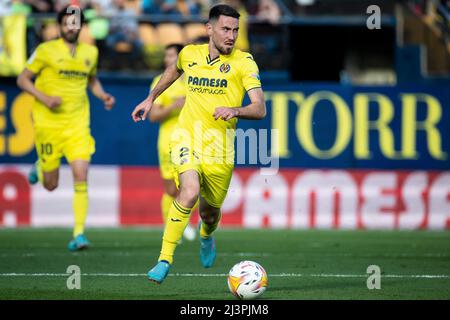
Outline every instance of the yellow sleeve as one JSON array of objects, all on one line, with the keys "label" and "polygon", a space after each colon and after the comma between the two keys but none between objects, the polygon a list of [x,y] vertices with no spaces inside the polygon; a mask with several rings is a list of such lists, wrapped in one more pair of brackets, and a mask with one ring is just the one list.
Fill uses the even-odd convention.
[{"label": "yellow sleeve", "polygon": [[94,49],[94,60],[93,58],[94,63],[89,74],[90,77],[96,76],[97,72],[98,58],[98,50],[95,46]]},{"label": "yellow sleeve", "polygon": [[177,98],[184,97],[187,95],[187,90],[185,82],[182,80],[184,79],[178,78],[174,84],[172,84],[174,90],[173,91],[173,96]]},{"label": "yellow sleeve", "polygon": [[184,81],[181,81],[181,85],[182,89],[180,91],[181,95],[185,97],[187,96],[188,90],[187,92],[187,87]]},{"label": "yellow sleeve", "polygon": [[246,91],[248,91],[255,88],[261,87],[261,84],[259,74],[259,70],[257,65],[253,58],[249,53],[244,59],[242,70],[242,82],[244,87]]},{"label": "yellow sleeve", "polygon": [[26,68],[35,74],[38,74],[44,68],[46,59],[45,58],[45,53],[43,48],[40,44],[35,50],[28,60],[25,66],[25,68]]},{"label": "yellow sleeve", "polygon": [[156,85],[158,82],[160,78],[160,76],[156,76],[153,80],[150,86],[150,90],[153,90]]}]

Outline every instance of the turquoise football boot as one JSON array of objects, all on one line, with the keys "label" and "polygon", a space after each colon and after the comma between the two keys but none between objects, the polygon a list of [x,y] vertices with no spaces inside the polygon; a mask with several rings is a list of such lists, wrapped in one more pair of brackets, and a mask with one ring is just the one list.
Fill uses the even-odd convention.
[{"label": "turquoise football boot", "polygon": [[31,185],[33,185],[37,183],[39,181],[37,169],[37,161],[32,167],[29,173],[28,174],[28,180]]},{"label": "turquoise football boot", "polygon": [[162,283],[169,273],[170,265],[167,261],[163,260],[157,263],[148,273],[148,279],[153,282],[160,284]]},{"label": "turquoise football boot", "polygon": [[[203,238],[199,235],[200,241],[200,259],[201,263],[204,268],[208,268],[212,267],[215,261],[216,257],[216,250],[215,239],[211,236],[208,238]],[[201,226],[201,221],[199,224],[199,230]]]},{"label": "turquoise football boot", "polygon": [[83,234],[80,234],[70,241],[68,245],[68,249],[71,251],[75,251],[85,249],[89,247],[90,246],[90,242],[87,239]]}]

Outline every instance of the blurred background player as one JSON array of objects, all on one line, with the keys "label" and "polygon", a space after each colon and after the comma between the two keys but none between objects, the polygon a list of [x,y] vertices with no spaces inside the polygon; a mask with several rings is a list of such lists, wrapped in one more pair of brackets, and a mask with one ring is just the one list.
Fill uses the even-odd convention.
[{"label": "blurred background player", "polygon": [[[267,113],[257,65],[251,55],[234,48],[239,28],[239,12],[227,5],[216,5],[210,10],[207,28],[210,43],[202,45],[188,45],[180,52],[177,63],[167,67],[160,80],[146,99],[137,106],[132,113],[133,121],[144,120],[152,108],[156,98],[184,73],[187,80],[188,90],[185,104],[179,116],[175,130],[177,134],[171,136],[171,159],[176,171],[175,178],[180,191],[170,208],[164,231],[162,247],[158,262],[148,273],[149,280],[160,284],[166,278],[173,260],[175,250],[189,221],[192,209],[200,197],[200,229],[200,261],[203,267],[208,268],[213,266],[216,256],[216,247],[213,235],[221,219],[221,207],[226,197],[234,168],[234,131],[238,118],[256,120],[263,119]],[[247,92],[250,99],[250,105],[241,108],[245,92]],[[206,137],[210,134],[214,136],[213,141]]]},{"label": "blurred background player", "polygon": [[70,165],[73,174],[74,188],[73,206],[74,218],[73,238],[69,243],[68,248],[72,251],[85,248],[90,244],[84,234],[84,229],[88,208],[88,191],[87,182],[88,168],[91,156],[95,151],[95,142],[90,132],[90,119],[89,102],[86,88],[89,86],[93,94],[103,101],[106,109],[110,110],[115,102],[115,98],[104,91],[101,84],[96,75],[98,52],[97,47],[78,42],[79,34],[84,21],[84,15],[78,7],[67,6],[58,13],[57,17],[61,38],[43,43],[39,45],[28,61],[24,69],[17,79],[18,87],[36,97],[32,109],[32,113],[35,137],[35,146],[38,156],[38,160],[29,175],[29,180],[32,185],[40,181],[46,189],[52,191],[58,187],[60,160],[64,156]]},{"label": "blurred background player", "polygon": [[[169,210],[172,203],[177,195],[177,188],[175,184],[174,177],[170,156],[170,138],[178,120],[178,116],[185,102],[186,90],[186,86],[182,75],[166,90],[155,100],[153,107],[149,114],[149,118],[151,122],[159,122],[160,126],[158,136],[158,156],[161,176],[164,184],[164,192],[161,201],[162,216],[164,223],[166,223]],[[180,44],[168,44],[165,50],[164,63],[166,67],[176,63],[179,53],[184,46]],[[196,233],[195,229],[189,224],[188,224],[183,234],[185,239],[191,241],[195,239]],[[162,75],[155,77],[151,85],[151,91],[155,87]]]}]

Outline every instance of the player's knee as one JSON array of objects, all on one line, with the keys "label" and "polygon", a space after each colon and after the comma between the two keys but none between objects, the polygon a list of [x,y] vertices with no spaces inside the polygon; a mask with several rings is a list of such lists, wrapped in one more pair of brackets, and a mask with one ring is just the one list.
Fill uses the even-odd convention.
[{"label": "player's knee", "polygon": [[83,182],[87,181],[87,172],[74,172],[73,175],[74,181],[79,182]]},{"label": "player's knee", "polygon": [[75,182],[83,182],[87,181],[88,171],[88,163],[84,161],[78,160],[71,162],[73,178]]},{"label": "player's knee", "polygon": [[206,224],[207,225],[214,225],[214,224],[216,220],[214,217],[210,216],[206,216],[202,217],[202,222]]},{"label": "player's knee", "polygon": [[58,187],[58,183],[54,181],[47,181],[43,183],[45,189],[49,191],[53,191],[54,190]]},{"label": "player's knee", "polygon": [[211,211],[206,211],[200,212],[200,215],[203,223],[204,223],[207,225],[214,225],[217,221],[218,217],[219,219],[220,214],[218,210],[209,210]]},{"label": "player's knee", "polygon": [[193,207],[195,204],[198,198],[199,192],[199,188],[192,187],[194,188],[182,188],[180,191],[180,196],[179,194],[180,201],[182,201],[185,205],[189,207]]}]

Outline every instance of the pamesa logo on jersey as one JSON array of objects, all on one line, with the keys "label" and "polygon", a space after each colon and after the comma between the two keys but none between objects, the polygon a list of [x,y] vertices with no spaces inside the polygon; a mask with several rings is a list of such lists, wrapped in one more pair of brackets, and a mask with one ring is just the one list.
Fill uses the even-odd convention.
[{"label": "pamesa logo on jersey", "polygon": [[226,88],[228,84],[227,79],[213,78],[200,77],[202,78],[190,76],[188,78],[188,83],[189,85],[193,85],[205,87],[215,87]]},{"label": "pamesa logo on jersey", "polygon": [[228,73],[230,71],[231,67],[228,63],[223,63],[220,67],[219,69],[221,73]]},{"label": "pamesa logo on jersey", "polygon": [[77,70],[59,70],[59,72],[58,73],[60,78],[69,79],[85,79],[88,77],[88,73],[86,72],[81,71]]}]

